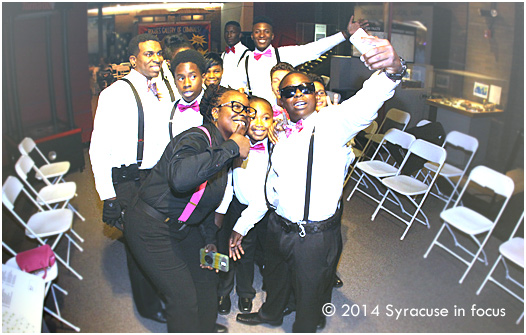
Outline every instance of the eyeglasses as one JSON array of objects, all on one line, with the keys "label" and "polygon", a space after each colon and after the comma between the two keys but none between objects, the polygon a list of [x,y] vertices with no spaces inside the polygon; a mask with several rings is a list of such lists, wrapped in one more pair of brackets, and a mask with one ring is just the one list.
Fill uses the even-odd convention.
[{"label": "eyeglasses", "polygon": [[327,91],[321,90],[320,91],[316,91],[315,93],[317,97],[323,97],[327,95],[326,92]]},{"label": "eyeglasses", "polygon": [[307,83],[303,83],[299,85],[293,86],[287,86],[281,89],[280,88],[280,92],[281,98],[287,99],[291,98],[295,96],[297,89],[298,91],[299,89],[302,94],[311,94],[315,93],[315,88],[314,83],[311,82]]},{"label": "eyeglasses", "polygon": [[225,103],[218,106],[219,107],[229,106],[234,112],[239,114],[245,111],[248,117],[252,118],[250,119],[255,119],[256,115],[256,109],[255,109],[251,107],[245,106],[239,102],[235,101],[231,101],[226,103]]}]

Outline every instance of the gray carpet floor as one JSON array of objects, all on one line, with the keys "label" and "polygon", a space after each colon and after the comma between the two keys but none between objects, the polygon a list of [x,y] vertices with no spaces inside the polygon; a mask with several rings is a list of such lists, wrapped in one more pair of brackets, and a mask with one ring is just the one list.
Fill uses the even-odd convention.
[{"label": "gray carpet floor", "polygon": [[[384,333],[388,332],[421,333],[459,332],[464,333],[524,332],[524,320],[516,326],[515,322],[525,306],[490,282],[477,297],[476,292],[497,256],[500,240],[492,235],[485,249],[491,266],[477,262],[463,283],[457,283],[466,267],[444,251],[435,247],[426,260],[422,257],[441,225],[439,213],[444,203],[431,196],[425,203],[424,210],[430,220],[430,229],[418,223],[413,226],[404,240],[398,240],[406,226],[383,211],[373,221],[369,220],[377,204],[357,192],[349,202],[345,202],[342,231],[344,245],[338,271],[345,285],[333,291],[334,315],[327,318],[327,326],[320,332],[331,333]],[[87,153],[86,169],[82,172],[74,172],[67,176],[67,181],[76,181],[78,197],[71,202],[86,218],[85,223],[75,217],[74,228],[86,240],[82,245],[85,251],[72,250],[71,264],[84,277],[81,281],[59,264],[58,284],[70,293],[66,296],[58,294],[63,316],[86,333],[117,333],[166,332],[166,325],[142,318],[133,306],[123,244],[119,240],[121,233],[101,222],[102,203],[96,192]],[[295,313],[285,317],[283,326],[247,326],[236,322],[237,294],[231,292],[232,310],[228,316],[218,316],[218,323],[228,326],[231,333],[258,333],[291,332]],[[3,211],[3,241],[9,240],[18,251],[33,243],[23,237],[23,230]],[[257,311],[263,302],[266,294],[261,290],[262,277],[256,267],[255,286],[257,291],[253,311]],[[68,327],[45,314],[46,323],[51,332],[75,332]],[[511,268],[512,274],[524,283],[523,269]],[[344,191],[346,198],[354,184],[352,180]],[[62,243],[56,251],[62,256],[66,243]],[[451,245],[450,236],[443,235],[442,242]],[[502,279],[503,268],[499,267],[497,271]],[[52,300],[49,296],[45,304],[51,305]]]}]

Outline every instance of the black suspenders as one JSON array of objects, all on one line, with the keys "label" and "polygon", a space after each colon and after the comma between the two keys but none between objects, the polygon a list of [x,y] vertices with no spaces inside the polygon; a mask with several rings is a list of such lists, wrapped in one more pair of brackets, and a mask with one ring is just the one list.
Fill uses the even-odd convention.
[{"label": "black suspenders", "polygon": [[170,95],[171,101],[173,102],[175,101],[175,97],[171,86],[168,80],[164,75],[164,72],[162,66],[160,72],[163,81],[167,87]]},{"label": "black suspenders", "polygon": [[245,49],[238,61],[237,65],[239,65],[239,64],[243,58],[249,50],[250,49]]},{"label": "black suspenders", "polygon": [[270,170],[272,165],[272,161],[271,160],[274,147],[274,145],[267,137],[268,141],[268,149],[269,155],[267,168],[264,186],[264,194],[266,203],[268,208],[271,209],[269,208],[275,209],[275,207],[271,205],[269,201],[268,202],[267,189],[267,182]]},{"label": "black suspenders", "polygon": [[138,131],[137,154],[137,165],[140,167],[142,163],[144,147],[144,115],[142,103],[138,94],[135,88],[131,82],[126,78],[122,78],[122,80],[129,84],[132,90],[135,97],[138,109]]},{"label": "black suspenders", "polygon": [[[314,127],[310,139],[309,147],[307,168],[306,181],[306,188],[305,195],[304,210],[303,223],[307,223],[308,221],[310,203],[311,187],[312,176],[313,154],[313,149],[315,129]],[[264,189],[265,199],[267,203],[267,207],[274,208],[268,201],[267,192],[267,183],[268,177],[272,163],[271,164],[271,159],[274,146],[270,147],[269,144],[269,159],[268,163]]]},{"label": "black suspenders", "polygon": [[173,121],[173,117],[177,108],[178,104],[180,100],[180,98],[174,105],[171,112],[169,124],[169,131],[170,139],[174,138],[173,137],[172,126]]},{"label": "black suspenders", "polygon": [[[238,61],[237,66],[238,66],[241,61],[248,51],[251,51],[248,49],[249,48],[245,49]],[[224,58],[226,54],[224,51],[223,54],[222,53],[221,57],[224,61]]]},{"label": "black suspenders", "polygon": [[[252,92],[251,88],[249,75],[248,70],[248,63],[249,57],[246,57],[245,60],[245,64],[246,76],[247,80],[248,92],[249,96],[252,96]],[[277,64],[280,63],[280,58],[278,48],[274,47],[272,48],[274,48],[277,61],[276,65]],[[242,55],[241,59],[243,57]],[[246,49],[245,52],[247,51]],[[245,54],[244,52],[243,55]]]},{"label": "black suspenders", "polygon": [[306,180],[306,189],[304,207],[304,215],[303,219],[304,223],[307,223],[308,221],[310,203],[311,187],[312,170],[313,158],[313,148],[315,128],[314,127],[311,135],[309,147],[308,160]]}]

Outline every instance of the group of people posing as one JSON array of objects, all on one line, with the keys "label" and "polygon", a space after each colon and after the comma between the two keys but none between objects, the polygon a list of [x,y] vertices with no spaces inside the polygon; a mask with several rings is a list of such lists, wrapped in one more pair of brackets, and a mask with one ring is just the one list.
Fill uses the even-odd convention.
[{"label": "group of people posing", "polygon": [[[281,325],[285,316],[295,310],[294,332],[315,332],[326,325],[321,306],[331,301],[332,289],[342,284],[335,271],[342,251],[341,220],[343,205],[340,200],[347,169],[354,157],[347,143],[376,118],[378,109],[393,95],[404,66],[390,42],[373,37],[364,38],[364,42],[375,46],[360,58],[374,72],[354,96],[340,104],[330,102],[321,77],[296,71],[295,66],[316,58],[349,38],[363,23],[351,21],[344,31],[302,46],[272,47],[273,25],[267,17],[256,17],[252,29],[255,51],[248,50],[240,41],[242,35],[239,23],[231,21],[225,25],[224,36],[228,48],[220,55],[203,55],[176,36],[165,37],[161,43],[155,35],[143,34],[134,37],[129,44],[131,72],[101,92],[95,117],[89,153],[97,191],[103,203],[102,221],[122,230],[134,302],[140,316],[167,323],[169,332],[227,332],[226,327],[216,323],[218,313],[228,314],[231,308],[230,295],[235,283],[239,310],[236,321],[251,325]],[[254,264],[262,270],[265,301],[258,312],[252,312]],[[229,272],[221,272],[201,262],[201,250],[229,255]]]}]

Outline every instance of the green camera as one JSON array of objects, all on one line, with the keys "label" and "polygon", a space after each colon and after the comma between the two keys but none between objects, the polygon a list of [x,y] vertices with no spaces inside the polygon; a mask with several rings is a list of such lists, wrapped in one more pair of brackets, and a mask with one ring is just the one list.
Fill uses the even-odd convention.
[{"label": "green camera", "polygon": [[225,272],[229,272],[229,257],[223,254],[215,252],[206,252],[204,248],[200,248],[200,263],[205,266],[209,266],[215,269]]}]

